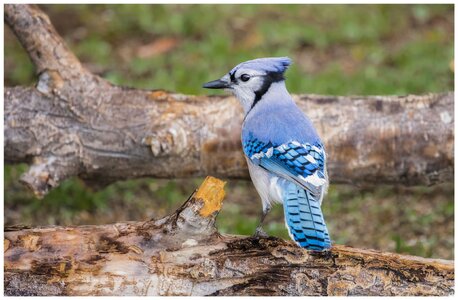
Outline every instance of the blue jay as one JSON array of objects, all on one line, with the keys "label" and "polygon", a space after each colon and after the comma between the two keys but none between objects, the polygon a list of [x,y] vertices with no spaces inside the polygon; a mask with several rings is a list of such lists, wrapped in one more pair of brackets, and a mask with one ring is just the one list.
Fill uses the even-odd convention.
[{"label": "blue jay", "polygon": [[202,87],[213,89],[230,89],[243,106],[245,115],[242,128],[242,143],[252,181],[261,198],[263,208],[260,223],[256,230],[255,236],[266,235],[262,228],[263,221],[274,203],[282,203],[284,208],[285,222],[290,236],[299,246],[311,250],[320,251],[330,248],[331,242],[321,209],[321,204],[328,187],[328,181],[326,169],[326,154],[321,140],[311,122],[296,105],[285,87],[284,73],[292,61],[286,57],[260,58],[241,63],[220,79],[206,83]]}]

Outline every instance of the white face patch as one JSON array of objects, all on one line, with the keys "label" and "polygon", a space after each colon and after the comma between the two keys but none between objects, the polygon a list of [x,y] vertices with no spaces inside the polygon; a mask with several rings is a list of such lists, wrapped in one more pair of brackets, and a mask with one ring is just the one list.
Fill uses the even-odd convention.
[{"label": "white face patch", "polygon": [[[232,84],[232,92],[238,99],[241,103],[244,109],[246,114],[251,108],[256,95],[255,96],[255,92],[259,90],[262,86],[264,80],[263,76],[266,75],[257,71],[244,69],[239,69],[234,73],[236,84]],[[245,82],[241,80],[241,76],[245,74],[251,77],[249,80]]]}]

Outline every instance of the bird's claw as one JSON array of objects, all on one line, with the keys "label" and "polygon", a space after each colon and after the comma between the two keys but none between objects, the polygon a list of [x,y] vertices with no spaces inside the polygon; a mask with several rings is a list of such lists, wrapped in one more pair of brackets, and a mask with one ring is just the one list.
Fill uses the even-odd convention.
[{"label": "bird's claw", "polygon": [[266,238],[270,236],[261,228],[263,227],[257,227],[253,236],[253,237],[258,238]]}]

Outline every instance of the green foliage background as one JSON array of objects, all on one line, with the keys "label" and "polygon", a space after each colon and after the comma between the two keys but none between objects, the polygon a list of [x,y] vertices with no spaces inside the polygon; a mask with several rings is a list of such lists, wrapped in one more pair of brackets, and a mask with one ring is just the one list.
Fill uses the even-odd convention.
[{"label": "green foliage background", "polygon": [[[441,92],[453,90],[453,24],[454,20],[453,5],[47,5],[41,6],[49,15],[57,30],[75,53],[90,70],[117,84],[150,89],[160,88],[190,94],[205,94],[209,92],[201,88],[202,83],[220,77],[240,61],[267,56],[290,56],[295,62],[287,74],[287,85],[290,92],[343,95],[395,94]],[[430,188],[332,186],[323,208],[332,236],[336,243],[432,257],[453,258],[453,184],[444,184]],[[5,166],[5,223],[38,225],[51,224],[93,224],[160,217],[176,209],[199,183],[201,179],[167,181],[147,179],[120,182],[98,191],[91,190],[78,179],[68,180],[42,200],[37,200],[17,181],[25,165]],[[228,185],[228,197],[217,223],[221,231],[239,234],[250,234],[254,231],[261,206],[257,195],[250,182],[230,181]],[[33,66],[9,29],[5,26],[5,86],[34,84],[36,79]],[[287,238],[281,207],[276,207],[267,220],[267,232]]]}]

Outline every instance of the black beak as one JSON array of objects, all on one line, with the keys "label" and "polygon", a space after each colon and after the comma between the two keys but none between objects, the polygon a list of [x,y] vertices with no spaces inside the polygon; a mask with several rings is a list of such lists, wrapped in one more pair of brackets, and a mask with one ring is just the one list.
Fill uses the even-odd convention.
[{"label": "black beak", "polygon": [[220,79],[212,81],[211,81],[204,84],[203,87],[203,88],[216,89],[220,89],[229,88],[229,83]]}]

